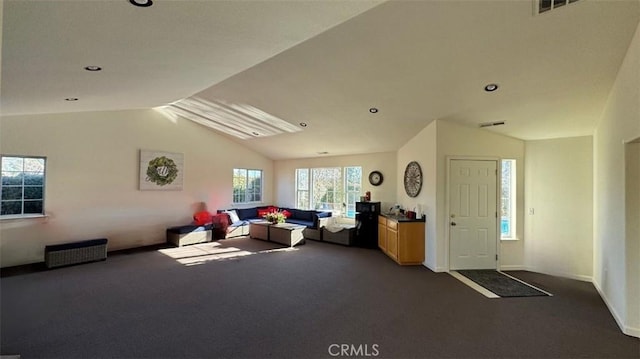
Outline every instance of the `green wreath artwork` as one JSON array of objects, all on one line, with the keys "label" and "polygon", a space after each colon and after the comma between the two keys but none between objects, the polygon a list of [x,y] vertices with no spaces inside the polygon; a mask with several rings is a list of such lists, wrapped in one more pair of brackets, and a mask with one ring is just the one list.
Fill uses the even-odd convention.
[{"label": "green wreath artwork", "polygon": [[171,184],[176,178],[178,174],[178,168],[173,160],[164,156],[161,156],[149,161],[147,170],[146,172],[147,176],[146,180],[154,183],[160,186]]}]

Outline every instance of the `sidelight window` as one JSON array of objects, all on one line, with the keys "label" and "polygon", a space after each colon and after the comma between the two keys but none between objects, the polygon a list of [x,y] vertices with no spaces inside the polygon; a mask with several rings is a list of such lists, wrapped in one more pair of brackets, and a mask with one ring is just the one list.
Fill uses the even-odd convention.
[{"label": "sidelight window", "polygon": [[516,228],[516,160],[512,159],[503,159],[502,163],[501,190],[501,214],[500,219],[501,239],[516,239],[515,226]]}]

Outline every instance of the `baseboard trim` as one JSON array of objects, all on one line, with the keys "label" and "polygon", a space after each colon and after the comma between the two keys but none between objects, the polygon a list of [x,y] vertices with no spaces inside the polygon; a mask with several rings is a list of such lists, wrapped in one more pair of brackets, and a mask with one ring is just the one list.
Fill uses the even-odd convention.
[{"label": "baseboard trim", "polygon": [[500,268],[501,271],[518,270],[527,270],[527,268],[525,266],[521,265],[501,265]]},{"label": "baseboard trim", "polygon": [[448,269],[443,267],[434,267],[430,266],[426,261],[422,263],[422,265],[434,272],[448,272]]},{"label": "baseboard trim", "polygon": [[609,299],[601,288],[599,283],[593,279],[592,283],[603,300],[605,304],[614,318],[614,319],[620,328],[623,332],[625,331],[625,327],[624,323],[618,313],[615,309],[610,303]]},{"label": "baseboard trim", "polygon": [[640,328],[634,328],[625,326],[625,329],[622,331],[627,335],[632,336],[638,338],[640,338]]},{"label": "baseboard trim", "polygon": [[555,276],[571,279],[588,282],[592,283],[593,282],[593,278],[592,276],[572,274],[568,273],[564,273],[551,271],[547,271],[534,267],[526,266],[525,265],[524,270]]},{"label": "baseboard trim", "polygon": [[622,332],[627,335],[640,338],[640,328],[636,328],[630,327],[625,325],[624,322],[615,309],[610,303],[609,299],[601,288],[599,283],[595,280],[592,280],[592,283],[603,300],[608,309],[614,318],[614,319]]}]

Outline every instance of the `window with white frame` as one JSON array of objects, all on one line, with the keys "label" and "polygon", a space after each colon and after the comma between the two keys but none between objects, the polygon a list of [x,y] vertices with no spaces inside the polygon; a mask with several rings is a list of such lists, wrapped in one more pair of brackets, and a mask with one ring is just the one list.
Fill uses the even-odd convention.
[{"label": "window with white frame", "polygon": [[1,155],[1,182],[0,187],[1,197],[1,205],[0,216],[4,217],[44,215],[44,199],[46,158],[42,157],[10,156]]},{"label": "window with white frame", "polygon": [[359,198],[361,190],[362,171],[361,167],[330,167],[326,168],[306,168],[296,169],[296,208],[304,209],[325,210],[344,215],[351,218],[355,217],[355,203]]},{"label": "window with white frame", "polygon": [[500,219],[501,239],[516,239],[516,160],[512,159],[503,159],[501,165],[502,165],[501,186],[501,215]]},{"label": "window with white frame", "polygon": [[233,168],[233,204],[261,202],[262,200],[262,170],[252,169],[243,169]]},{"label": "window with white frame", "polygon": [[311,205],[310,198],[310,169],[296,169],[296,208],[304,209],[308,209]]},{"label": "window with white frame", "polygon": [[361,185],[362,177],[362,167],[345,167],[345,183],[346,191],[345,189],[346,197],[346,216],[350,218],[354,218],[356,213],[355,204],[359,199],[361,195],[362,183]]}]

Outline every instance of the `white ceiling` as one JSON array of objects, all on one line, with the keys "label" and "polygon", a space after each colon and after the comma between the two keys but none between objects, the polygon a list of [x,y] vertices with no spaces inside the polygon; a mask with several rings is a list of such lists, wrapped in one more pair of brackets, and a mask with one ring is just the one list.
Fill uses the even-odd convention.
[{"label": "white ceiling", "polygon": [[[191,96],[206,101],[256,109],[293,124],[308,123],[301,131],[237,141],[274,159],[312,157],[325,150],[331,155],[394,151],[436,118],[474,126],[484,122],[507,121],[505,125],[490,130],[523,139],[537,139],[591,134],[640,18],[640,2],[636,0],[605,1],[582,0],[541,15],[533,15],[533,0],[523,1],[256,1],[220,1],[156,0],[150,8],[135,8],[127,0],[58,1],[4,0],[3,16],[1,115],[10,115],[129,109],[160,107]],[[498,92],[484,93],[483,86],[493,82],[500,84]],[[82,70],[87,65],[103,66],[102,72],[93,73]],[[370,107],[380,108],[377,114],[368,113]],[[69,97],[78,97],[78,102],[63,101]]]}]

